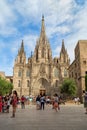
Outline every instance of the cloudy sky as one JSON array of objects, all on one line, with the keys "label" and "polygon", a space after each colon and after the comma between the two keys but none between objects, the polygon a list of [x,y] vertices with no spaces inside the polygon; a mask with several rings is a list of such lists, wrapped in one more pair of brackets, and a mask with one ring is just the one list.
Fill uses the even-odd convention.
[{"label": "cloudy sky", "polygon": [[65,49],[66,47],[68,53],[71,60],[71,63],[74,59],[74,49],[78,41],[79,40],[83,39],[87,40],[87,0],[0,0],[0,71],[4,71],[6,75],[12,75],[13,71],[14,61],[18,53],[18,50],[20,47],[22,39],[24,40],[25,49],[27,57],[30,57],[31,51],[35,51],[34,50],[36,43],[36,41],[40,34],[40,33],[42,14],[44,14],[45,20],[46,33],[51,45],[53,57],[57,56],[58,58],[60,52],[62,40],[63,38],[65,42]]}]

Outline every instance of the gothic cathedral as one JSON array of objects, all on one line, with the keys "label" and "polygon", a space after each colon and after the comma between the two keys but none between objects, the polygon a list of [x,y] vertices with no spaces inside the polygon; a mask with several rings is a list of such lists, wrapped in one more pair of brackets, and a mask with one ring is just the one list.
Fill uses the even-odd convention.
[{"label": "gothic cathedral", "polygon": [[26,63],[26,54],[24,48],[24,43],[22,40],[21,46],[18,52],[18,54],[15,60],[13,71],[13,80],[14,90],[18,90],[17,91],[19,95],[20,96],[24,95],[26,96],[33,95],[35,96],[39,94],[50,95],[54,94],[55,92],[58,93],[60,92],[60,86],[64,78],[65,78],[69,77],[68,70],[69,64],[70,66],[70,61],[66,50],[64,44],[64,40],[62,40],[62,45],[59,58],[58,57],[54,58],[52,58],[52,52],[49,41],[48,41],[45,30],[44,20],[44,16],[43,15],[42,20],[41,31],[40,36],[37,41],[36,46],[34,52],[34,54],[30,55],[32,56],[28,58],[28,63]]}]

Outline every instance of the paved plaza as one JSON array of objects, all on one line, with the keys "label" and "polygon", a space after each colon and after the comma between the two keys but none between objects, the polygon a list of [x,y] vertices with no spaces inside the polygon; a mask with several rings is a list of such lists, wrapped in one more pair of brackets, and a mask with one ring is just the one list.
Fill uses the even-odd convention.
[{"label": "paved plaza", "polygon": [[46,106],[44,111],[42,110],[36,110],[36,109],[35,105],[30,105],[25,107],[27,108],[21,110],[20,105],[18,109],[17,108],[16,118],[10,118],[11,116],[11,108],[9,114],[5,113],[4,114],[0,114],[0,130],[86,130],[87,128],[87,115],[85,113],[85,109],[84,111],[83,105],[73,105],[67,104],[69,105],[61,105],[61,110],[57,112],[54,111],[51,106]]}]

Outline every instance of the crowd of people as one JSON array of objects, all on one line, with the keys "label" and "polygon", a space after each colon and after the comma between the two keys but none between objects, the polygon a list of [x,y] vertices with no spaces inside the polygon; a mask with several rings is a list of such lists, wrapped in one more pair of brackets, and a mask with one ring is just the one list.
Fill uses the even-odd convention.
[{"label": "crowd of people", "polygon": [[[27,98],[24,96],[23,96],[20,98],[19,99],[16,91],[12,91],[14,92],[10,95],[2,96],[0,96],[0,114],[1,112],[4,113],[9,113],[9,109],[11,105],[12,109],[12,116],[10,116],[14,118],[15,116],[17,105],[20,104],[22,109],[25,109],[25,105],[27,101]],[[45,105],[45,104],[49,105],[52,104],[52,108],[56,110],[56,112],[59,108],[60,110],[59,105],[59,98],[57,94],[56,94],[52,97],[54,98],[48,97],[50,96],[39,95],[35,98],[34,99],[30,98],[29,100],[30,100],[30,103],[33,99],[33,101],[36,102],[36,109],[38,110],[42,110],[43,109],[44,111]],[[30,99],[32,99],[31,101]]]},{"label": "crowd of people", "polygon": [[47,105],[52,104],[52,109],[55,109],[57,113],[58,110],[60,110],[59,104],[60,100],[59,96],[57,94],[53,94],[55,95],[51,98],[49,96],[39,95],[36,97],[36,109],[38,110],[42,110],[43,109],[44,111],[45,102]]},{"label": "crowd of people", "polygon": [[[4,96],[5,97],[1,96],[0,97],[0,113],[9,113],[9,109],[11,105],[12,107],[12,116],[10,117],[14,118],[15,117],[16,109],[18,104],[21,104],[21,108],[24,109],[25,109],[25,105],[28,99],[28,98],[27,98],[24,96],[23,96],[20,98],[19,99],[16,91],[12,91],[14,92],[10,95]],[[60,108],[61,97],[56,94],[55,94],[51,97],[43,95],[39,95],[33,99],[33,98],[29,98],[32,99],[32,100],[29,101],[31,102],[33,100],[35,103],[36,101],[36,109],[39,110],[44,110],[45,108],[45,104],[48,105],[52,104],[50,105],[52,105],[52,110],[53,108],[56,112],[61,109]],[[86,112],[87,115],[87,92],[85,92],[84,96],[83,100],[84,98],[84,106],[86,109],[85,108]],[[79,102],[79,97],[77,101],[77,99],[75,99],[75,103]]]},{"label": "crowd of people", "polygon": [[12,95],[6,95],[5,97],[1,96],[0,97],[0,112],[5,113],[9,113],[9,110],[11,104],[12,106],[12,116],[10,117],[15,117],[15,114],[18,100],[17,92],[15,91],[14,90]]}]

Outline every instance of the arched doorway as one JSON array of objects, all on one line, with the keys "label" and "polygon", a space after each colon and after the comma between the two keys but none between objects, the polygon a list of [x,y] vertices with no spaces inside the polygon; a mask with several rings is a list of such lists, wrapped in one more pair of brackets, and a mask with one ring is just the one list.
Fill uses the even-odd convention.
[{"label": "arched doorway", "polygon": [[45,78],[41,78],[38,80],[37,81],[35,84],[36,88],[36,92],[35,93],[42,95],[49,95],[50,91],[50,84]]}]

